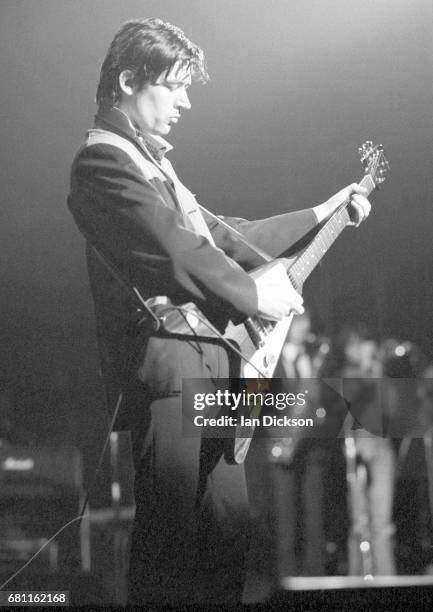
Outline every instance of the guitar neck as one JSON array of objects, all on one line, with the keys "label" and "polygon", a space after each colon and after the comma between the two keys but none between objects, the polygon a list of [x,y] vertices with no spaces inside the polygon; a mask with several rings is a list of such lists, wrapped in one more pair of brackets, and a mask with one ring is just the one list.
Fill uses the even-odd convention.
[{"label": "guitar neck", "polygon": [[[292,265],[288,271],[288,275],[294,287],[299,291],[302,289],[303,284],[308,277],[343,230],[350,223],[350,217],[347,208],[351,200],[346,200],[338,207],[316,235],[312,241]],[[375,187],[375,183],[370,174],[366,174],[360,182],[360,186],[367,188],[367,196],[371,193]]]}]

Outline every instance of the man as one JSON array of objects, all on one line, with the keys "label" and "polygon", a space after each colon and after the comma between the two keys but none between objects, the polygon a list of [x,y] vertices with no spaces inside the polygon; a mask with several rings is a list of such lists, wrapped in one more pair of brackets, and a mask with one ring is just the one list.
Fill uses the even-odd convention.
[{"label": "man", "polygon": [[[347,469],[351,473],[348,478],[351,485],[348,492],[351,515],[351,527],[348,541],[349,575],[366,575],[391,576],[396,574],[394,551],[394,535],[393,510],[395,479],[395,454],[390,434],[390,425],[396,406],[396,390],[387,372],[386,361],[378,344],[373,340],[363,324],[345,325],[339,334],[345,358],[341,374],[345,399],[350,402],[352,419],[346,423],[345,442]],[[366,549],[360,545],[366,539],[370,546]]]},{"label": "man", "polygon": [[[325,574],[324,497],[324,471],[328,463],[327,440],[323,438],[323,433],[314,438],[309,437],[302,439],[302,431],[300,439],[294,441],[293,455],[286,463],[282,461],[275,478],[276,494],[284,500],[284,505],[279,503],[285,538],[284,547],[280,544],[282,555],[281,575],[289,575],[320,576]],[[285,379],[292,380],[289,384],[285,382],[288,387],[298,384],[301,389],[307,386],[309,393],[308,409],[310,414],[320,407],[320,385],[311,379],[319,378],[323,357],[317,349],[313,356],[308,340],[311,330],[311,318],[306,310],[303,315],[295,317],[282,351],[281,364]],[[297,533],[297,526],[301,528],[302,554],[298,566],[295,553]],[[296,506],[296,498],[302,500],[302,507],[298,510]]]},{"label": "man", "polygon": [[[88,266],[95,307],[101,362],[110,405],[114,407],[119,391],[124,391],[120,418],[132,434],[135,475],[136,510],[129,575],[130,603],[143,604],[219,603],[240,601],[243,582],[243,561],[248,541],[248,509],[243,467],[228,465],[223,458],[224,441],[182,437],[181,388],[184,399],[192,393],[187,378],[207,378],[210,393],[214,388],[214,378],[229,376],[229,359],[226,350],[217,344],[184,337],[165,337],[132,329],[137,306],[125,286],[138,288],[143,299],[180,305],[193,301],[213,324],[223,330],[228,321],[255,315],[277,320],[292,311],[303,312],[302,297],[295,292],[282,271],[278,282],[262,278],[255,281],[245,272],[264,262],[262,258],[225,227],[201,213],[191,193],[180,183],[164,153],[172,147],[163,139],[190,104],[187,91],[193,79],[207,81],[203,51],[188,40],[179,28],[155,18],[126,23],[114,38],[104,62],[97,94],[98,111],[95,124],[77,155],[72,168],[69,206],[87,241]],[[371,209],[359,186],[352,185],[316,208],[253,222],[237,219],[225,219],[250,241],[277,258],[334,210],[343,195],[352,196],[354,224],[359,224]],[[98,258],[93,247],[103,254],[110,267]]]}]

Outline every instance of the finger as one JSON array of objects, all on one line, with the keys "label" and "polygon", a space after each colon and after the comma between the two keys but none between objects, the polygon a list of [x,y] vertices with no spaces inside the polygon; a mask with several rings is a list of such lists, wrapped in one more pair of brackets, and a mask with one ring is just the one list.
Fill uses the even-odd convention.
[{"label": "finger", "polygon": [[302,305],[295,305],[294,303],[292,310],[293,310],[298,314],[303,314],[305,309],[304,308]]},{"label": "finger", "polygon": [[366,218],[370,213],[371,209],[371,205],[369,201],[363,196],[362,195],[354,194],[352,197],[352,204],[356,203],[356,204],[360,206],[363,212],[364,218]]},{"label": "finger", "polygon": [[351,201],[351,205],[352,209],[351,213],[352,225],[353,223],[356,227],[360,225],[360,224],[364,218],[364,212],[362,206],[355,202],[356,201]]},{"label": "finger", "polygon": [[367,189],[359,184],[355,183],[352,183],[348,188],[351,194],[358,194],[364,196],[366,196],[368,192],[367,193]]}]

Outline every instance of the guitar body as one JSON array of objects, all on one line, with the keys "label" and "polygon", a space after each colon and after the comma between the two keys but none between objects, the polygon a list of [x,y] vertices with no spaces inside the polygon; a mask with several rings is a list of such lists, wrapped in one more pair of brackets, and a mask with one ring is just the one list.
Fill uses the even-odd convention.
[{"label": "guitar body", "polygon": [[293,314],[277,322],[272,330],[266,337],[266,343],[257,349],[248,333],[245,324],[241,324],[236,326],[229,324],[224,335],[226,339],[235,342],[244,356],[250,360],[248,362],[244,360],[240,367],[240,378],[271,378],[274,372],[288,332],[293,318]]},{"label": "guitar body", "polygon": [[[243,356],[243,360],[240,366],[239,378],[260,378],[267,379],[272,378],[275,369],[294,315],[292,314],[277,322],[271,322],[255,317],[235,326],[230,323],[225,331],[224,337],[237,345]],[[281,259],[262,265],[249,274],[254,280],[264,275],[272,277],[277,263],[283,264],[287,273],[297,258]],[[301,288],[297,287],[299,293]]]}]

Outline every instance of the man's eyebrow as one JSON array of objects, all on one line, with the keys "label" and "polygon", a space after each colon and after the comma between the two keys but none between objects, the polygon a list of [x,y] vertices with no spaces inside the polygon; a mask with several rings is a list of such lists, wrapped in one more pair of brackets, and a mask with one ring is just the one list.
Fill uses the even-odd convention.
[{"label": "man's eyebrow", "polygon": [[166,78],[168,79],[165,79],[166,82],[172,84],[183,84],[187,85],[191,84],[191,79],[188,78],[184,79]]}]

